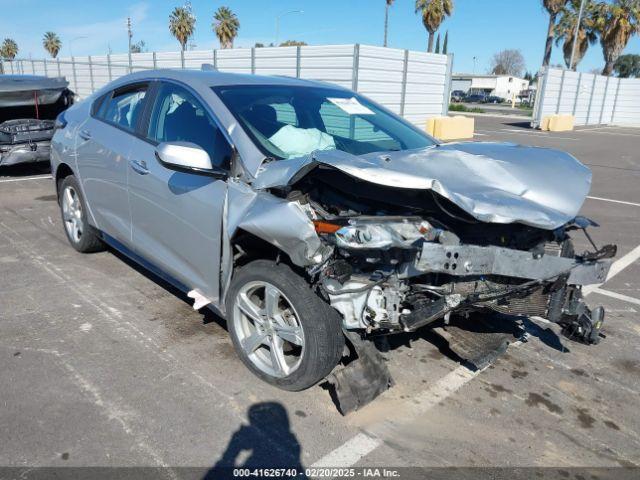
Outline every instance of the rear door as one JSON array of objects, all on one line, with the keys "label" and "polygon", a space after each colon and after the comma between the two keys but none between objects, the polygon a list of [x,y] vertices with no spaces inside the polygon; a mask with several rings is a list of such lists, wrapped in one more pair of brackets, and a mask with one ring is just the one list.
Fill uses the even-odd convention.
[{"label": "rear door", "polygon": [[228,170],[232,152],[230,145],[214,120],[212,113],[193,91],[182,85],[169,82],[160,82],[157,87],[157,93],[146,124],[145,138],[134,138],[130,155],[129,194],[132,216],[132,239],[134,248],[137,253],[191,289],[197,289],[205,296],[215,302],[219,300],[219,286],[222,218],[227,186],[225,181],[209,176],[172,170],[165,167],[157,160],[155,153],[156,146],[163,142],[182,141],[196,143],[208,152],[214,166]]},{"label": "rear door", "polygon": [[78,127],[76,143],[77,167],[85,196],[97,227],[104,232],[129,246],[131,237],[131,217],[128,200],[127,186],[128,164],[127,160],[132,146],[133,134],[144,110],[145,100],[148,87],[148,83],[137,83],[114,90],[96,101],[86,122]]}]

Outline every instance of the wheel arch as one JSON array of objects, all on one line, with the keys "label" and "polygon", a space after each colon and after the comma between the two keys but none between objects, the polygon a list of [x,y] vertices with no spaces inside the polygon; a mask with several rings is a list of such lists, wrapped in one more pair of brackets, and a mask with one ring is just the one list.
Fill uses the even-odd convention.
[{"label": "wheel arch", "polygon": [[65,178],[70,175],[76,175],[71,168],[67,163],[60,163],[57,167],[54,173],[55,182],[56,188],[56,192],[59,194],[60,185]]}]

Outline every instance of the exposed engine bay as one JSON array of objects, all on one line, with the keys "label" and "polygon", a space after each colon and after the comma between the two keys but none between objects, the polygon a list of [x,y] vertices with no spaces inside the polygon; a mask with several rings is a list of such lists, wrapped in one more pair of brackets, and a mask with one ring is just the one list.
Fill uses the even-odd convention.
[{"label": "exposed engine bay", "polygon": [[319,236],[333,250],[321,266],[310,266],[309,270],[327,300],[343,315],[345,329],[362,329],[370,333],[412,331],[451,315],[480,310],[489,310],[517,316],[540,316],[559,324],[574,339],[589,343],[598,343],[603,319],[603,309],[589,310],[582,300],[581,285],[605,282],[616,247],[610,246],[575,255],[569,233],[596,225],[582,216],[553,231],[517,224],[494,224],[478,221],[433,191],[399,190],[360,181],[330,168],[319,168],[286,193],[287,198],[303,204],[311,216]]},{"label": "exposed engine bay", "polygon": [[5,166],[31,162],[48,161],[50,157],[50,143],[55,130],[55,120],[58,115],[74,103],[74,94],[68,88],[68,82],[62,78],[51,78],[32,76],[23,76],[15,75],[0,79],[0,166]]}]

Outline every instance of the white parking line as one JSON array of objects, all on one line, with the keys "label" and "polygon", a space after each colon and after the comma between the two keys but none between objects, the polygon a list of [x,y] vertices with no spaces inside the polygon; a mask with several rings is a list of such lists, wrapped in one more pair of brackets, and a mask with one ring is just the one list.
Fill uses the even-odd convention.
[{"label": "white parking line", "polygon": [[[418,403],[412,403],[408,406],[414,415],[423,414],[445,399],[452,395],[484,370],[471,371],[467,367],[459,366],[436,382],[432,387],[411,398]],[[345,468],[353,465],[384,443],[382,440],[364,433],[360,433],[314,463],[311,468],[326,467],[340,467]],[[513,347],[521,342],[514,342]]]},{"label": "white parking line", "polygon": [[533,130],[502,129],[501,129],[499,130],[481,130],[482,133],[492,135],[503,133],[504,134],[526,136],[547,138],[551,139],[570,140],[575,141],[579,140],[578,138],[568,137],[564,137],[552,136],[546,133],[533,131]]},{"label": "white parking line", "polygon": [[608,131],[593,131],[597,129],[586,129],[582,130],[575,130],[581,132],[586,132],[596,134],[615,135],[619,136],[623,136],[640,137],[640,133],[636,134],[637,133],[622,132]]},{"label": "white parking line", "polygon": [[586,198],[594,200],[604,201],[609,202],[628,205],[635,206],[639,206],[640,208],[640,203],[636,203],[632,202],[618,200],[599,197],[591,196],[587,196]]},{"label": "white parking line", "polygon": [[640,305],[640,299],[639,299],[607,290],[602,289],[600,288],[596,288],[591,292],[594,293],[603,295],[620,300],[638,305]]},{"label": "white parking line", "polygon": [[640,245],[639,245],[612,264],[606,279],[604,283],[585,286],[582,290],[585,296],[593,292],[622,271],[640,258]]},{"label": "white parking line", "polygon": [[348,467],[353,465],[365,456],[374,450],[382,444],[382,440],[371,437],[363,433],[360,433],[339,447],[323,457],[312,465],[311,468],[334,467]]},{"label": "white parking line", "polygon": [[50,175],[42,175],[40,176],[25,177],[19,178],[1,179],[0,182],[1,183],[16,182],[32,180],[49,179],[53,177]]}]

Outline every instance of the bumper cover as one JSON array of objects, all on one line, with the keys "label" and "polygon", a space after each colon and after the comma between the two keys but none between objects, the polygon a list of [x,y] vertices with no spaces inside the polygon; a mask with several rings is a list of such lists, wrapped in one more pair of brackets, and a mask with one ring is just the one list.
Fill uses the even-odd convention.
[{"label": "bumper cover", "polygon": [[40,142],[27,143],[12,145],[0,145],[0,166],[5,166],[31,162],[48,161],[50,158],[50,141],[44,141]]}]

